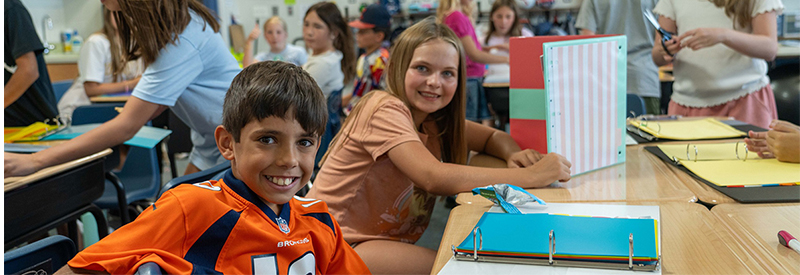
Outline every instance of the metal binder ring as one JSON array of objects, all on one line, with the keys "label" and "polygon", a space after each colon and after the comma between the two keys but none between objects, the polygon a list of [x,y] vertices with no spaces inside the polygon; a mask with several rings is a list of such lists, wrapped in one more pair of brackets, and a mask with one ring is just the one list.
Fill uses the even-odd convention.
[{"label": "metal binder ring", "polygon": [[745,145],[744,149],[745,153],[744,159],[743,159],[739,157],[738,148],[740,146],[738,146],[740,142],[738,141],[737,140],[735,147],[736,145],[736,149],[735,151],[737,159],[741,160],[746,161],[746,160],[748,156],[749,151],[746,145]]},{"label": "metal binder ring", "polygon": [[632,270],[633,268],[633,254],[634,256],[633,247],[633,237],[632,232],[629,236],[629,269]]},{"label": "metal binder ring", "polygon": [[552,230],[550,230],[549,235],[549,256],[548,261],[550,265],[553,265],[554,261],[553,260],[553,256],[555,252],[555,238],[554,231]]},{"label": "metal binder ring", "polygon": [[690,146],[694,146],[695,156],[694,162],[698,161],[697,160],[698,152],[697,146],[695,145],[687,144],[686,150],[687,160],[691,160],[689,153],[689,148]]},{"label": "metal binder ring", "polygon": [[[482,250],[482,232],[479,227],[476,227],[473,231],[473,253],[474,251],[473,257],[474,261],[478,261],[478,256],[479,244],[480,246],[480,250]],[[480,233],[480,244],[475,240],[479,237],[476,236]]]}]

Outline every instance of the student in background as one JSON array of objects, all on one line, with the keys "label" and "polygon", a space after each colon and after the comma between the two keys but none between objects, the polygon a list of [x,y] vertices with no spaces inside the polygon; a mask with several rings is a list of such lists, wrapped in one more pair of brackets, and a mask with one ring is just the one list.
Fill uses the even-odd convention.
[{"label": "student in background", "polygon": [[482,40],[482,50],[486,52],[498,52],[495,54],[503,54],[507,56],[509,53],[509,39],[512,37],[531,37],[535,35],[532,32],[520,24],[518,16],[519,10],[515,0],[496,0],[493,4],[490,13],[490,17],[489,28]]},{"label": "student in background", "polygon": [[482,51],[470,17],[473,11],[473,4],[471,0],[440,0],[436,15],[437,21],[446,25],[455,32],[464,46],[464,50],[467,57],[466,62],[467,90],[466,115],[466,119],[479,122],[489,126],[493,124],[488,108],[486,96],[483,88],[482,81],[485,71],[485,64],[504,63],[508,63],[508,56],[493,55]]},{"label": "student in background", "polygon": [[146,68],[145,72],[119,115],[96,128],[69,141],[33,154],[25,155],[5,153],[5,177],[27,175],[43,168],[73,160],[122,143],[132,137],[148,121],[168,108],[190,127],[193,145],[185,175],[208,168],[225,161],[215,146],[214,130],[221,120],[224,95],[233,78],[241,69],[218,33],[219,25],[209,10],[196,0],[146,1],[120,0],[106,0],[102,3],[110,10],[117,11],[119,32],[126,61],[141,57]]},{"label": "student in background", "polygon": [[[401,34],[393,47],[387,69],[387,91],[373,91],[361,99],[345,122],[341,131],[333,141],[323,161],[323,166],[307,197],[326,201],[333,215],[340,223],[345,240],[352,245],[374,274],[430,274],[436,251],[413,245],[427,228],[437,195],[452,195],[469,191],[473,188],[498,183],[507,183],[529,188],[546,186],[557,181],[567,181],[570,177],[570,164],[563,156],[553,153],[544,156],[533,150],[521,150],[508,134],[464,119],[466,94],[466,65],[460,40],[447,26],[428,18],[412,26]],[[509,169],[496,169],[465,166],[469,150],[488,154],[507,160]]]},{"label": "student in background", "polygon": [[143,62],[139,59],[124,62],[116,25],[116,18],[113,12],[104,7],[103,12],[103,28],[88,37],[80,52],[80,57],[78,61],[79,76],[58,102],[59,114],[63,117],[70,117],[77,107],[91,104],[89,97],[107,94],[129,92],[136,86],[144,69]]},{"label": "student in background", "polygon": [[360,18],[349,23],[349,26],[357,29],[356,36],[357,47],[365,49],[365,53],[359,57],[356,68],[356,76],[352,93],[343,94],[342,104],[346,113],[350,112],[359,99],[372,90],[386,90],[384,70],[388,61],[389,55],[389,51],[383,47],[383,42],[387,39],[391,26],[391,16],[385,6],[378,4],[372,4],[365,9]]},{"label": "student in background", "polygon": [[774,120],[769,124],[770,130],[766,132],[757,132],[749,131],[749,138],[745,138],[748,150],[758,153],[759,157],[766,158],[774,158],[784,162],[800,163],[800,127],[789,122],[778,120]]},{"label": "student in background", "polygon": [[294,197],[295,193],[309,181],[320,136],[323,132],[327,118],[324,97],[312,78],[299,67],[285,62],[262,62],[248,67],[235,78],[225,98],[222,124],[216,128],[215,135],[219,150],[231,163],[231,168],[222,178],[191,185],[185,184],[168,191],[133,222],[79,253],[59,272],[133,274],[140,263],[155,262],[167,274],[365,274],[370,273],[360,258],[344,240],[339,226],[330,216],[325,202]]},{"label": "student in background", "polygon": [[[614,1],[600,0],[584,0],[574,26],[580,29],[580,35],[609,34],[623,34],[627,36],[627,93],[641,96],[645,102],[647,113],[657,115],[661,113],[660,100],[661,94],[660,89],[661,85],[658,76],[658,70],[650,53],[654,46],[654,28],[643,15],[642,11],[650,12],[659,0],[618,0]],[[657,47],[661,46],[659,41]]]},{"label": "student in background", "polygon": [[249,35],[245,45],[243,63],[244,67],[248,66],[256,62],[265,61],[285,61],[296,65],[301,66],[307,62],[307,54],[304,48],[287,43],[288,35],[286,24],[284,20],[277,16],[273,16],[266,21],[263,26],[264,30],[264,37],[270,46],[269,52],[260,52],[253,58],[253,42],[257,40],[260,33],[259,26],[256,25]]},{"label": "student in background", "polygon": [[57,111],[55,98],[49,76],[43,56],[44,47],[40,41],[29,13],[19,0],[5,0],[4,4],[5,12],[4,18],[5,30],[4,48],[5,52],[4,61],[4,127],[27,126],[36,122],[55,119],[58,114]]},{"label": "student in background", "polygon": [[[660,0],[653,12],[659,14],[659,23],[666,31],[674,33],[677,37],[668,43],[666,50],[659,42],[652,47],[652,60],[659,66],[674,63],[673,68],[675,80],[667,114],[689,116],[730,116],[753,125],[765,128],[777,117],[776,103],[767,73],[766,60],[773,60],[778,52],[776,14],[784,10],[780,0],[711,0],[707,1],[685,0]],[[657,33],[655,41],[661,41],[661,36]]]}]

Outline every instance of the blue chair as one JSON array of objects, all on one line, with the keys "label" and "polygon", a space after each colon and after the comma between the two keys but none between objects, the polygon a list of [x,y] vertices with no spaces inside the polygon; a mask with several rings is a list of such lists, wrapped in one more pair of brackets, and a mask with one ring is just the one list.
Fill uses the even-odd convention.
[{"label": "blue chair", "polygon": [[56,102],[60,101],[60,100],[73,83],[73,80],[63,80],[61,81],[53,82],[51,83],[55,97]]},{"label": "blue chair", "polygon": [[342,109],[341,104],[342,103],[341,96],[342,89],[334,91],[327,97],[328,117],[328,121],[326,125],[325,133],[322,135],[319,149],[315,158],[315,172],[313,176],[314,179],[320,167],[319,163],[324,155],[327,151],[330,145],[330,143],[339,131],[342,125],[341,118]]},{"label": "blue chair", "polygon": [[646,108],[645,103],[643,98],[638,95],[634,94],[627,94],[627,110],[626,115],[630,115],[632,111],[633,112],[635,117],[640,115],[644,115],[646,112]]},{"label": "blue chair", "polygon": [[67,237],[59,235],[54,235],[5,253],[4,256],[4,272],[7,274],[20,274],[24,272],[27,274],[52,274],[67,263],[71,259],[76,255],[76,248],[73,242]]},{"label": "blue chair", "polygon": [[104,123],[116,117],[119,113],[115,108],[125,106],[121,103],[93,103],[95,104],[86,105],[77,107],[73,112],[72,117],[72,125],[77,125],[97,123]]},{"label": "blue chair", "polygon": [[181,184],[186,183],[192,184],[209,180],[216,180],[221,179],[225,172],[231,168],[231,164],[229,160],[208,169],[202,170],[202,171],[174,178],[165,184],[159,194],[159,198],[165,192]]}]

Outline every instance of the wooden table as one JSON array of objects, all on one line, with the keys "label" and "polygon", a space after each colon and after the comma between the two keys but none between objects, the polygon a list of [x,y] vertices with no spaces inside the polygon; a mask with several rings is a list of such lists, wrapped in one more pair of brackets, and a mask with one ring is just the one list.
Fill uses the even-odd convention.
[{"label": "wooden table", "polygon": [[122,103],[127,102],[127,101],[131,96],[129,95],[125,95],[127,96],[98,96],[90,97],[90,101],[94,103]]},{"label": "wooden table", "polygon": [[800,235],[800,203],[789,203],[785,204],[723,204],[712,207],[711,212],[725,224],[725,230],[729,231],[738,241],[742,249],[753,251],[755,255],[762,255],[759,259],[764,269],[771,274],[800,274],[800,254],[780,244],[777,235],[778,231],[784,230],[796,236]]},{"label": "wooden table", "polygon": [[[658,203],[642,203],[650,205],[659,205],[661,209],[662,247],[662,274],[738,274],[751,273],[758,274],[771,273],[759,264],[756,257],[752,256],[747,250],[737,244],[737,240],[726,231],[716,229],[722,226],[721,221],[703,206],[695,203],[679,202],[662,202]],[[451,246],[459,244],[468,235],[483,213],[487,211],[488,207],[473,205],[461,205],[456,207],[451,211],[431,274],[437,274],[452,256]],[[612,204],[627,204],[621,201]]]},{"label": "wooden table", "polygon": [[[589,202],[612,201],[663,201],[692,202],[696,201],[695,195],[690,191],[676,174],[669,166],[654,155],[644,150],[643,146],[626,146],[626,163],[609,167],[574,177],[566,183],[555,183],[549,187],[536,189],[528,189],[528,191],[547,202]],[[457,204],[465,204],[490,205],[491,202],[479,196],[474,196],[470,193],[460,193],[456,199]],[[474,165],[490,167],[505,167],[506,162],[486,156],[482,156],[478,159],[473,158],[470,163]]]},{"label": "wooden table", "polygon": [[[113,152],[110,148],[91,155],[59,165],[43,169],[33,174],[23,177],[12,177],[4,179],[4,206],[6,210],[4,220],[4,248],[9,249],[33,238],[67,221],[73,221],[83,214],[89,212],[93,214],[98,224],[98,232],[101,238],[107,235],[107,226],[102,211],[92,203],[103,194],[105,183],[104,159]],[[71,228],[70,238],[77,244],[77,228]]]}]

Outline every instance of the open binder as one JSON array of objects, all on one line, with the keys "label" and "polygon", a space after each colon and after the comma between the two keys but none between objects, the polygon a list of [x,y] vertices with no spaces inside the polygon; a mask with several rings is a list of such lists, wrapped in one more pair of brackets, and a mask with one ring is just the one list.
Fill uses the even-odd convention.
[{"label": "open binder", "polygon": [[739,121],[733,120],[718,120],[714,118],[709,118],[690,120],[660,119],[657,117],[651,118],[647,116],[641,116],[627,119],[627,131],[633,139],[639,143],[643,143],[659,141],[681,141],[723,139],[745,137],[748,131],[767,131],[765,129]]},{"label": "open binder", "polygon": [[22,142],[31,141],[37,141],[54,134],[68,127],[68,123],[62,123],[61,119],[57,118],[52,119],[47,119],[42,122],[36,122],[28,126],[22,127],[4,127],[4,143]]},{"label": "open binder", "polygon": [[660,262],[658,223],[655,218],[623,218],[576,216],[543,213],[529,214],[484,213],[470,235],[457,247],[453,248],[455,259],[459,260],[542,265],[649,271],[658,269]]}]

